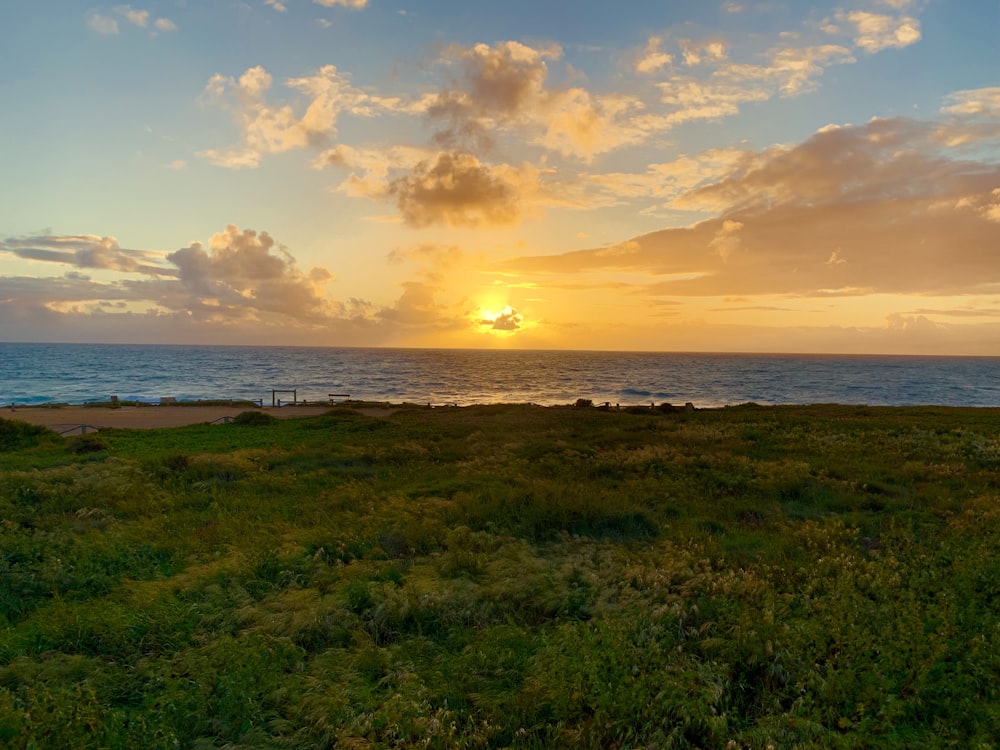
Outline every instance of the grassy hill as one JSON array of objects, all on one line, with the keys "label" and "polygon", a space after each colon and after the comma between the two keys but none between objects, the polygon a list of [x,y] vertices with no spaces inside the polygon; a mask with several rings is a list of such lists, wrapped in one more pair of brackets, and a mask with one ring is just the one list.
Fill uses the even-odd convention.
[{"label": "grassy hill", "polygon": [[248,417],[233,424],[144,431],[110,430],[69,440],[19,422],[0,422],[0,747],[215,748],[517,747],[833,748],[996,747],[1000,723],[1000,409],[745,406],[695,411],[499,405],[467,408],[401,408],[387,418],[367,417],[341,406],[320,417],[290,421]]}]

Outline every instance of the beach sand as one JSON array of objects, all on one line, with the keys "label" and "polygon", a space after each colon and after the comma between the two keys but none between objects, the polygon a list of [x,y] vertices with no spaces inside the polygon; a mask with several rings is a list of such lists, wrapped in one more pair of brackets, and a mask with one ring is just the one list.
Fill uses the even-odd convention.
[{"label": "beach sand", "polygon": [[[118,408],[67,406],[53,408],[25,406],[10,407],[0,409],[0,418],[23,421],[47,427],[59,433],[79,434],[81,425],[86,425],[89,432],[91,428],[122,428],[141,429],[173,427],[212,422],[237,415],[250,409],[244,406],[172,406],[152,405],[148,406],[122,406]],[[291,418],[318,415],[330,410],[329,406],[309,405],[265,408],[261,411],[278,418]]]}]

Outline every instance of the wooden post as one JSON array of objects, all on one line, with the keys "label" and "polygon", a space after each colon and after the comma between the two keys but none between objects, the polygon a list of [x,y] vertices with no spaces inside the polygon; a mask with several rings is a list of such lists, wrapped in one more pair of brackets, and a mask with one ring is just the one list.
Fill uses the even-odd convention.
[{"label": "wooden post", "polygon": [[272,407],[276,406],[280,406],[280,399],[276,398],[279,393],[293,393],[293,404],[297,402],[297,389],[272,389]]}]

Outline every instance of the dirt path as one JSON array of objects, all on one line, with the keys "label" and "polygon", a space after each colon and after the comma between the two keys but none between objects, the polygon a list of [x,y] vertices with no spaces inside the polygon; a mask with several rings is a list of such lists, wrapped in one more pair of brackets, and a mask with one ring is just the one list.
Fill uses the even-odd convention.
[{"label": "dirt path", "polygon": [[[71,406],[53,408],[22,406],[0,409],[0,418],[17,420],[48,427],[58,432],[72,431],[82,425],[86,425],[90,428],[128,428],[139,429],[171,427],[210,422],[236,416],[248,408],[236,406],[152,406],[124,406],[117,408]],[[328,406],[285,406],[277,408],[263,408],[264,412],[281,419],[318,415],[330,410]],[[366,410],[360,412],[378,411],[392,413],[391,410]],[[371,416],[387,416],[387,414],[371,414]]]}]

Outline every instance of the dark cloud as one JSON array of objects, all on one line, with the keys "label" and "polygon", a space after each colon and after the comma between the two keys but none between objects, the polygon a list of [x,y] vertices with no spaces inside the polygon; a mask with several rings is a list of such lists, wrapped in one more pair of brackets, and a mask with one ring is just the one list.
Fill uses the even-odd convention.
[{"label": "dark cloud", "polygon": [[14,238],[0,242],[0,249],[24,258],[87,268],[111,270],[130,275],[110,282],[98,282],[74,271],[61,278],[0,277],[0,299],[52,306],[78,305],[83,309],[102,301],[116,300],[149,305],[162,312],[174,311],[206,320],[260,319],[269,316],[284,317],[302,323],[318,324],[340,318],[347,309],[325,300],[324,288],[334,276],[325,268],[314,268],[307,273],[298,269],[294,257],[267,233],[230,227],[213,236],[207,248],[198,242],[169,254],[121,249],[114,238],[87,235]]},{"label": "dark cloud", "polygon": [[185,306],[190,307],[196,302],[208,300],[220,313],[235,314],[248,310],[277,313],[301,319],[321,318],[330,313],[322,293],[324,285],[333,277],[326,269],[318,268],[305,275],[297,268],[294,258],[267,233],[248,229],[242,231],[232,225],[213,237],[207,250],[199,242],[169,254],[166,258],[178,267],[180,283],[192,296]]},{"label": "dark cloud", "polygon": [[533,187],[536,173],[505,166],[496,167],[484,164],[471,154],[446,152],[438,155],[435,160],[420,162],[411,173],[389,182],[388,192],[395,200],[406,223],[419,228],[439,224],[459,227],[497,226],[514,224],[520,219],[522,190]]},{"label": "dark cloud", "polygon": [[557,48],[535,49],[512,40],[495,45],[478,44],[471,47],[451,46],[444,51],[443,60],[458,67],[460,72],[450,86],[439,93],[428,109],[428,114],[433,120],[446,124],[435,136],[436,143],[448,148],[464,145],[483,150],[493,145],[492,125],[511,123],[529,117],[543,95],[547,67],[546,60],[558,57],[562,52]]},{"label": "dark cloud", "polygon": [[164,255],[159,253],[121,248],[114,237],[101,237],[94,235],[77,235],[73,236],[40,236],[0,239],[0,251],[6,251],[24,259],[72,265],[81,268],[104,269],[158,276],[174,276],[178,271],[162,264]]},{"label": "dark cloud", "polygon": [[118,284],[94,282],[87,277],[70,272],[63,277],[48,278],[26,277],[0,277],[0,301],[16,301],[26,304],[37,305],[69,303],[98,300],[133,300],[132,292]]},{"label": "dark cloud", "polygon": [[481,321],[481,325],[487,326],[493,330],[502,331],[515,331],[520,329],[523,323],[523,316],[517,309],[508,307],[494,316],[485,318]]}]

